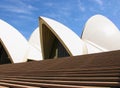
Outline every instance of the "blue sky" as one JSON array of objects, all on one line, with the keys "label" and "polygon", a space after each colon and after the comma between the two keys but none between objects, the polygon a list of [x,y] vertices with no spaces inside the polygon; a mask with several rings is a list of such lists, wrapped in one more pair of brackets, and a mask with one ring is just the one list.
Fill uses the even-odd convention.
[{"label": "blue sky", "polygon": [[0,19],[1,19],[7,22],[11,25],[13,26],[19,31],[28,39],[33,31],[34,31],[34,29],[38,27],[38,18],[39,16],[43,16],[54,19],[54,20],[58,21],[73,30],[76,34],[80,36],[86,22],[90,17],[96,14],[100,14],[105,16],[108,18],[120,29],[120,0],[0,0]]}]

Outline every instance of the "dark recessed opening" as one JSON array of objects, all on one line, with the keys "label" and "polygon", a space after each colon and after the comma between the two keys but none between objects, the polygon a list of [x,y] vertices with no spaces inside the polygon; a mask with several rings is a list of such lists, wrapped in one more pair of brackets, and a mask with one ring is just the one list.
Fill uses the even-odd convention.
[{"label": "dark recessed opening", "polygon": [[50,59],[54,58],[65,57],[70,56],[66,49],[65,48],[57,38],[46,25],[43,24],[42,27],[43,27],[42,34],[43,40],[42,38],[43,44],[44,49],[43,47],[44,60],[45,59]]},{"label": "dark recessed opening", "polygon": [[0,64],[6,64],[11,63],[10,58],[9,59],[8,55],[5,50],[2,44],[1,43],[0,41]]}]

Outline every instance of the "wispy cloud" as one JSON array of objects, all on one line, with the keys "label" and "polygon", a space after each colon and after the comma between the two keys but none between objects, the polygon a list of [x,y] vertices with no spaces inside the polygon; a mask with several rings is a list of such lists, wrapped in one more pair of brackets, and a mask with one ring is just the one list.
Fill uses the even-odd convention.
[{"label": "wispy cloud", "polygon": [[1,5],[0,8],[4,10],[5,11],[14,12],[15,13],[19,13],[30,14],[32,13],[28,10],[23,9],[15,6],[7,5],[9,6]]},{"label": "wispy cloud", "polygon": [[101,6],[103,5],[103,1],[101,0],[94,0],[95,2]]},{"label": "wispy cloud", "polygon": [[33,9],[34,10],[37,10],[37,8],[36,8],[31,5],[24,2],[20,0],[12,0],[14,1],[10,0],[6,0],[7,3],[2,4],[1,2],[0,6],[0,10],[1,8],[2,10],[16,13],[28,14],[32,14]]},{"label": "wispy cloud", "polygon": [[25,15],[20,15],[17,17],[28,21],[35,21],[37,20],[33,17],[32,17]]},{"label": "wispy cloud", "polygon": [[80,10],[80,11],[84,12],[85,10],[85,8],[82,4],[81,0],[78,0],[78,6]]},{"label": "wispy cloud", "polygon": [[47,2],[45,3],[44,4],[44,5],[50,7],[54,5],[55,4],[51,2]]},{"label": "wispy cloud", "polygon": [[[45,2],[43,5],[49,10],[44,13],[44,14],[48,16],[49,17],[60,19],[58,18],[62,17],[68,17],[70,15],[71,9],[73,9],[69,3],[59,2],[60,3],[56,2]],[[49,7],[49,8],[48,9],[48,7]]]}]

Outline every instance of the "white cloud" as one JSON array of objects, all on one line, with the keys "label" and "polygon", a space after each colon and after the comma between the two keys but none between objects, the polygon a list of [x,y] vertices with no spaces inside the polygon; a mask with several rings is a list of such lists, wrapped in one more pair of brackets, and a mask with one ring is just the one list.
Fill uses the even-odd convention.
[{"label": "white cloud", "polygon": [[4,11],[15,12],[13,13],[18,13],[31,14],[31,11],[24,9],[14,6],[0,6],[0,9],[1,7]]},{"label": "white cloud", "polygon": [[36,19],[32,17],[24,15],[19,15],[18,17],[25,20],[36,21]]},{"label": "white cloud", "polygon": [[83,6],[81,1],[79,0],[78,1],[78,6],[80,10],[80,11],[84,12],[85,11],[85,7]]},{"label": "white cloud", "polygon": [[63,17],[69,16],[72,9],[73,9],[69,3],[65,3],[59,2],[61,3],[51,2],[46,2],[44,3],[45,7],[47,7],[48,8],[49,6],[49,11],[45,12],[45,14],[47,14],[52,17],[56,18],[57,17],[58,18],[60,16],[65,16]]},{"label": "white cloud", "polygon": [[101,6],[103,5],[103,1],[101,0],[94,0],[95,2]]},{"label": "white cloud", "polygon": [[6,2],[8,2],[9,3],[4,3],[0,5],[0,9],[2,9],[2,10],[16,13],[30,14],[32,14],[32,10],[33,11],[38,9],[36,8],[31,5],[24,2],[20,0],[12,0],[14,1],[10,0]]},{"label": "white cloud", "polygon": [[50,7],[54,5],[54,3],[49,2],[45,2],[47,3],[44,3],[44,5]]}]

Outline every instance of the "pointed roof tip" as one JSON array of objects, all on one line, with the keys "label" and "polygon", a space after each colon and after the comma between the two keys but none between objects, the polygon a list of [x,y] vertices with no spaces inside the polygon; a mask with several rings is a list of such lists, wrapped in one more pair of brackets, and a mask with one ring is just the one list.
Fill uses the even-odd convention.
[{"label": "pointed roof tip", "polygon": [[48,18],[44,16],[40,16],[39,18],[42,19],[47,18],[48,20]]},{"label": "pointed roof tip", "polygon": [[56,20],[48,17],[42,16],[40,16],[39,19],[43,20],[47,20],[45,21],[50,20],[57,22]]},{"label": "pointed roof tip", "polygon": [[39,16],[39,18],[42,18],[44,16]]},{"label": "pointed roof tip", "polygon": [[41,21],[49,20],[51,18],[48,18],[44,16],[40,16],[39,19]]}]

